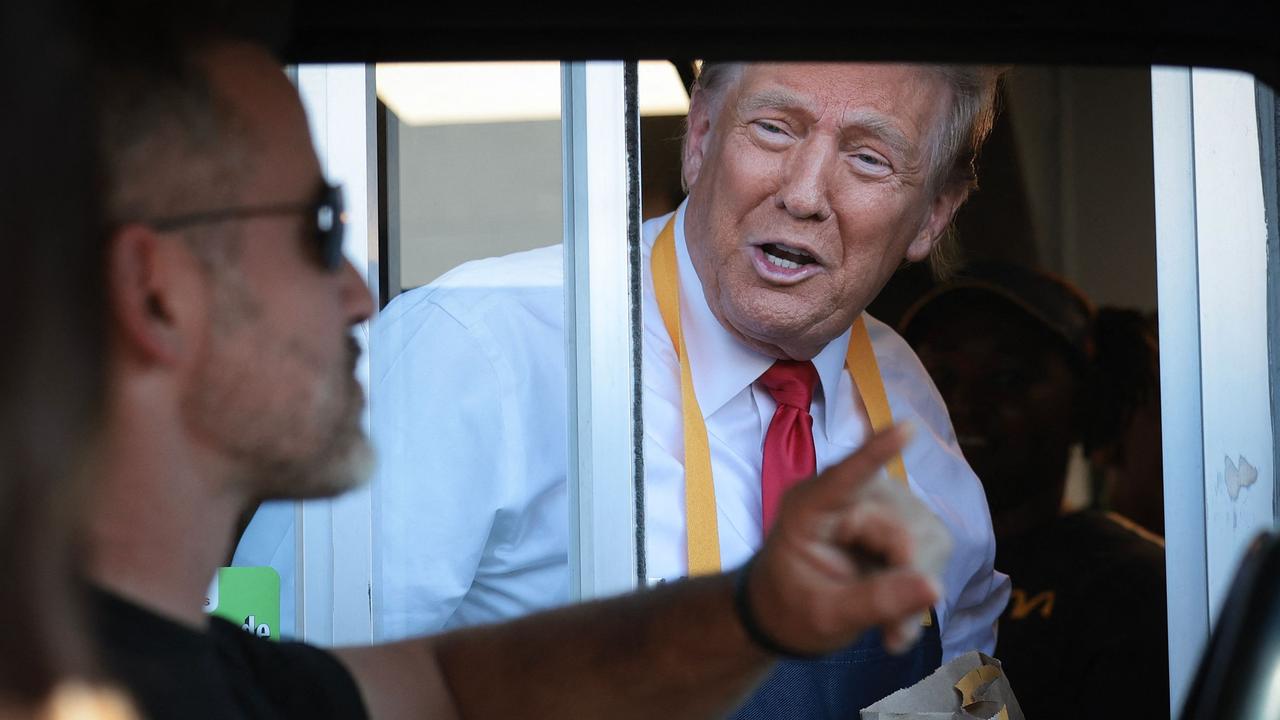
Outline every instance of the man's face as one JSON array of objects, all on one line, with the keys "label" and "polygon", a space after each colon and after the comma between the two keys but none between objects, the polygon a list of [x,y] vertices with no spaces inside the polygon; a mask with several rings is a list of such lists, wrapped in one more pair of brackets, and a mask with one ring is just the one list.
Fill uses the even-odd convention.
[{"label": "man's face", "polygon": [[1017,514],[1033,520],[1056,516],[1061,499],[1071,445],[1080,438],[1081,387],[1064,351],[1050,333],[1001,299],[958,291],[928,307],[908,329],[907,337],[946,403],[965,457],[983,483],[998,532]]},{"label": "man's face", "polygon": [[929,183],[930,161],[951,96],[947,83],[926,68],[889,65],[821,64],[760,64],[743,66],[739,76],[713,98],[699,92],[690,112],[690,133],[685,154],[685,179],[691,189],[684,227],[689,250],[711,309],[723,326],[747,344],[771,356],[807,359],[844,331],[905,259],[924,260],[964,195],[960,192],[934,192]]},{"label": "man's face", "polygon": [[[364,404],[363,390],[353,375],[359,349],[350,333],[352,325],[366,319],[373,310],[367,288],[349,263],[334,271],[322,268],[313,252],[310,217],[299,213],[238,221],[238,252],[227,267],[214,270],[210,284],[211,316],[205,351],[189,382],[184,407],[189,424],[204,442],[232,462],[250,494],[258,498],[326,496],[348,489],[366,477],[372,455],[360,422]],[[243,120],[252,150],[238,204],[248,206],[310,201],[317,195],[322,179],[302,110],[292,86],[269,57],[252,49],[232,48],[210,52],[211,79]]]}]

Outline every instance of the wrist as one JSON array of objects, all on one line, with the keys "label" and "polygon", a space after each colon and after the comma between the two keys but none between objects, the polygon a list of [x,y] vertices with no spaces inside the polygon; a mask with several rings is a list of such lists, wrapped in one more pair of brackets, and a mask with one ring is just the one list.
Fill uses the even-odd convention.
[{"label": "wrist", "polygon": [[757,556],[753,556],[734,573],[734,610],[740,625],[753,645],[771,655],[791,659],[811,659],[819,656],[818,654],[799,652],[786,646],[777,640],[761,626],[750,596],[750,585],[753,567]]}]

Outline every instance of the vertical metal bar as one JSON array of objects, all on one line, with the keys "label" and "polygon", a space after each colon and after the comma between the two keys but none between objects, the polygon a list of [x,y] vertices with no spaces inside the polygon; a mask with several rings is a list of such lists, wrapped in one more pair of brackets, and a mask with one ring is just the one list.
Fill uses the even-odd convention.
[{"label": "vertical metal bar", "polygon": [[572,597],[586,599],[623,592],[636,586],[635,503],[635,448],[632,402],[636,376],[633,364],[630,250],[627,240],[630,178],[627,165],[624,65],[620,62],[577,62],[564,64],[562,73],[565,231],[564,251],[565,335],[568,371],[570,572]]},{"label": "vertical metal bar", "polygon": [[1273,528],[1272,500],[1274,484],[1267,337],[1267,237],[1262,189],[1254,79],[1246,73],[1196,68],[1191,71],[1193,131],[1195,150],[1196,228],[1199,270],[1201,340],[1202,404],[1204,422],[1205,516],[1210,619],[1216,619],[1244,551],[1259,531]]},{"label": "vertical metal bar", "polygon": [[637,61],[625,63],[624,75],[626,148],[628,184],[627,229],[629,290],[630,294],[631,358],[633,375],[632,396],[632,426],[635,541],[635,565],[637,584],[642,587],[648,582],[645,552],[645,520],[642,404],[643,400],[642,366],[643,332],[642,305],[642,206],[639,77]]},{"label": "vertical metal bar", "polygon": [[[295,517],[295,549],[294,568],[296,603],[295,632],[299,640],[320,644],[331,643],[331,594],[324,585],[331,585],[328,535],[330,523],[327,503],[297,502]],[[322,167],[326,164],[328,128],[328,78],[324,66],[298,66],[296,82],[306,113],[312,136]]]},{"label": "vertical metal bar", "polygon": [[[1267,309],[1280,308],[1280,266],[1270,260],[1280,256],[1280,205],[1280,190],[1277,180],[1280,173],[1278,120],[1280,120],[1280,108],[1273,89],[1259,80],[1255,90],[1264,209],[1267,232]],[[1273,420],[1273,453],[1280,453],[1280,423],[1275,422],[1280,406],[1280,312],[1270,312],[1268,319],[1269,374],[1271,381],[1271,412]],[[1273,520],[1280,521],[1280,481],[1273,488],[1272,507]],[[1274,467],[1280,467],[1280,457],[1273,454]]]},{"label": "vertical metal bar", "polygon": [[591,549],[584,546],[582,521],[583,487],[579,424],[579,405],[576,319],[578,315],[576,286],[577,228],[586,226],[586,203],[585,158],[579,158],[579,145],[585,145],[585,138],[579,139],[577,135],[585,135],[585,110],[584,63],[561,63],[562,125],[562,168],[564,309],[565,347],[567,376],[567,499],[569,515],[569,543],[568,558],[570,581],[570,596],[575,600],[583,599],[583,554]]},{"label": "vertical metal bar", "polygon": [[[345,186],[350,225],[345,244],[348,258],[376,294],[378,286],[379,242],[376,99],[376,79],[374,65],[331,66],[330,125],[329,145],[340,148],[342,152],[331,152],[328,172]],[[367,483],[332,500],[333,526],[333,644],[368,644],[373,640],[372,587],[373,550],[372,545],[372,487]],[[369,325],[367,321],[352,330],[362,350],[355,374],[369,397]],[[370,411],[367,402],[363,414],[364,431],[369,432]]]},{"label": "vertical metal bar", "polygon": [[1189,69],[1155,67],[1152,71],[1153,145],[1154,162],[1163,454],[1171,714],[1175,717],[1184,700],[1209,631],[1203,440],[1204,432],[1201,403],[1200,327],[1191,77]]},{"label": "vertical metal bar", "polygon": [[[402,284],[401,261],[401,234],[399,117],[380,101],[376,101],[377,166],[378,260],[376,269],[378,313],[400,293]],[[371,542],[371,552],[374,559],[371,576],[369,598],[372,609],[371,630],[373,640],[383,637],[381,617],[383,579],[378,547]],[[379,527],[382,521],[382,493],[371,492],[371,528]],[[366,426],[372,436],[372,405],[380,400],[369,391],[367,398]],[[369,346],[364,356],[363,372],[367,373],[373,356],[380,349]],[[373,89],[376,98],[376,70]],[[378,482],[376,474],[372,482]]]},{"label": "vertical metal bar", "polygon": [[[367,644],[372,638],[372,491],[367,485],[336,498],[301,502],[296,520],[298,596],[297,635],[308,642],[320,644]],[[376,116],[373,67],[366,65],[330,65],[299,68],[299,86],[325,176],[344,186],[348,223],[345,254],[367,282],[376,286],[378,240]],[[364,352],[356,372],[361,383],[368,388],[368,327],[366,322],[353,331]],[[367,429],[368,409],[364,418]]]},{"label": "vertical metal bar", "polygon": [[377,126],[379,221],[378,278],[377,289],[379,311],[401,292],[400,175],[399,117],[380,100],[377,104]]}]

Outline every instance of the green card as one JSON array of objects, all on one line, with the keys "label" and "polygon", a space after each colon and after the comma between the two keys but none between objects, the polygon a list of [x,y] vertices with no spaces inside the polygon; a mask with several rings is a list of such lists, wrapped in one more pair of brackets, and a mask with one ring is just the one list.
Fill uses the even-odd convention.
[{"label": "green card", "polygon": [[243,630],[257,636],[275,641],[280,640],[280,578],[275,569],[270,567],[224,567],[219,569],[207,593],[205,604],[205,611],[241,626]]}]

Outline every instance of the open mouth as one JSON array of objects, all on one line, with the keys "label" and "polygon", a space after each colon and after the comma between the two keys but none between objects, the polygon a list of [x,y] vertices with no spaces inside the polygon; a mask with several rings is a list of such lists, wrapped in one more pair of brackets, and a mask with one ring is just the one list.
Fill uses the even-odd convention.
[{"label": "open mouth", "polygon": [[778,243],[767,243],[760,246],[766,261],[777,267],[785,269],[796,269],[818,262],[815,258],[802,250]]}]

